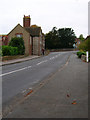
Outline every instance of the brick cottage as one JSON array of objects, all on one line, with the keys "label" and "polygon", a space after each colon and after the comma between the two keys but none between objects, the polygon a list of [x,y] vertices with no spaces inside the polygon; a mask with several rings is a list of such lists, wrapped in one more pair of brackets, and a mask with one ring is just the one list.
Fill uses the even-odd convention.
[{"label": "brick cottage", "polygon": [[45,42],[44,33],[43,35],[42,31],[41,27],[40,27],[36,25],[31,25],[31,20],[30,16],[25,16],[24,14],[23,21],[23,27],[19,24],[13,29],[8,33],[8,42],[12,39],[10,38],[17,37],[23,37],[24,42],[25,46],[25,54],[30,55],[41,55],[42,48],[46,47],[45,46]]}]

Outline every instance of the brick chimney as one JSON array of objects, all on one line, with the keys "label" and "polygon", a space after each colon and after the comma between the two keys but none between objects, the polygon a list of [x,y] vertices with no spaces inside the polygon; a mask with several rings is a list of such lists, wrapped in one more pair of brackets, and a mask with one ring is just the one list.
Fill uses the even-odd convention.
[{"label": "brick chimney", "polygon": [[31,21],[30,14],[29,16],[25,16],[24,14],[23,21],[23,27],[30,27]]}]

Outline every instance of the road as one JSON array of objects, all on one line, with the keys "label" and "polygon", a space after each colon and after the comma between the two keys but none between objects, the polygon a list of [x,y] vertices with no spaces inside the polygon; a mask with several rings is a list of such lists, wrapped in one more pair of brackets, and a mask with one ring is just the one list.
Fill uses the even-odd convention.
[{"label": "road", "polygon": [[[21,63],[3,66],[3,72],[0,76],[4,77],[3,78],[2,80],[3,90],[3,117],[8,118],[60,118],[87,118],[88,116],[88,64],[84,62],[77,58],[77,54],[76,56],[74,51],[70,52],[55,52],[51,53],[47,56],[43,56],[37,59],[33,59],[29,61],[21,62]],[[33,94],[29,94],[27,93],[32,93]]]},{"label": "road", "polygon": [[[48,56],[43,57],[39,59],[32,60],[32,62],[36,62],[35,64],[31,64],[35,67],[28,67],[20,68],[17,71],[16,69],[12,71],[7,73],[8,75],[15,74],[15,73],[23,71],[24,72],[31,68],[35,70],[37,69],[39,71],[36,73],[40,72],[39,70],[41,69],[41,74],[38,75],[42,76],[39,83],[39,80],[36,85],[35,84],[35,80],[34,82],[28,82],[29,84],[29,86],[26,88],[33,87],[30,89],[29,90],[27,95],[25,91],[21,92],[19,90],[19,94],[17,95],[13,95],[16,96],[13,100],[10,99],[10,107],[6,107],[3,117],[6,118],[12,119],[13,118],[82,118],[80,119],[85,118],[85,120],[88,118],[88,64],[77,57],[77,55],[72,52],[69,52],[65,53],[53,53]],[[46,72],[43,70],[46,70],[50,73],[46,74]],[[8,102],[9,104],[9,101],[8,101],[4,103],[4,105]],[[3,77],[5,74],[6,73],[3,73]],[[68,58],[69,54],[70,56],[68,60]],[[51,68],[49,71],[48,69],[51,67]],[[44,71],[45,75],[43,74],[42,74]],[[34,85],[36,86],[34,88],[33,85]],[[23,87],[24,89],[22,90],[27,89]],[[20,98],[21,99],[17,99],[15,98]],[[21,95],[23,96],[21,97],[20,97]],[[31,76],[34,74],[30,75]],[[11,109],[9,108],[12,107]],[[47,66],[47,70],[46,68]]]},{"label": "road", "polygon": [[37,59],[35,59],[19,63],[16,64],[6,65],[2,67],[2,74],[0,76],[2,76],[2,98],[3,106],[4,110],[5,108],[9,103],[11,106],[11,101],[13,101],[14,98],[14,103],[12,102],[12,104],[16,104],[15,103],[15,99],[20,97],[22,93],[26,91],[27,89],[31,89],[33,85],[37,84],[38,83],[48,77],[54,73],[61,67],[65,64],[68,58],[73,52],[69,51],[71,52],[55,52],[51,53],[47,56],[43,56]]},{"label": "road", "polygon": [[72,52],[54,52],[56,53],[52,53],[47,56],[42,57],[37,59],[35,59],[28,61],[23,62],[15,64],[7,65],[2,67],[2,80],[3,96],[3,103],[6,102],[19,93],[30,87],[34,84],[44,79],[49,76],[49,75],[53,73],[63,65],[65,64],[68,58],[71,53]]}]

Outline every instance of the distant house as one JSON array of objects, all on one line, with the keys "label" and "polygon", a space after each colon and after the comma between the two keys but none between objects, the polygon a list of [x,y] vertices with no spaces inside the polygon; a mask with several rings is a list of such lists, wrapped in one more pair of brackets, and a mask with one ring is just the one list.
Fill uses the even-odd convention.
[{"label": "distant house", "polygon": [[4,45],[8,45],[8,36],[6,35],[0,35],[0,46]]},{"label": "distant house", "polygon": [[41,55],[42,48],[46,47],[45,46],[45,42],[44,33],[43,35],[42,31],[41,27],[40,27],[36,25],[30,25],[31,21],[31,20],[30,16],[25,16],[24,14],[23,23],[23,28],[20,24],[16,25],[16,26],[15,28],[11,30],[8,34],[8,39],[10,42],[11,38],[16,37],[23,37],[24,42],[25,46],[25,54],[30,55]]}]

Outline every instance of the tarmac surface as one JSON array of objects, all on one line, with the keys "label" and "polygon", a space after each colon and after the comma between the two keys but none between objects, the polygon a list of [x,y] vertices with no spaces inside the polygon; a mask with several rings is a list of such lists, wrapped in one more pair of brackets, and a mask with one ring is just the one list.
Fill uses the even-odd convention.
[{"label": "tarmac surface", "polygon": [[8,114],[6,118],[88,118],[88,63],[86,63],[77,58],[77,55],[75,54],[71,54],[70,58],[68,60],[65,65],[61,68],[55,73],[51,76],[43,81],[39,84],[38,84],[36,88],[32,90],[25,96],[25,100],[23,101],[19,104]]},{"label": "tarmac surface", "polygon": [[20,99],[23,99],[25,94],[26,94],[31,90],[29,89],[35,88],[36,85],[50,76],[53,74],[65,64],[68,58],[73,52],[53,52],[46,56],[42,56],[39,58],[21,62],[19,63],[11,64],[2,66],[2,74],[0,76],[2,76],[2,99],[3,111],[3,115],[6,116],[11,109],[12,108],[13,110],[13,106],[14,106],[22,100]]}]

